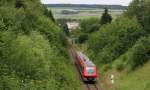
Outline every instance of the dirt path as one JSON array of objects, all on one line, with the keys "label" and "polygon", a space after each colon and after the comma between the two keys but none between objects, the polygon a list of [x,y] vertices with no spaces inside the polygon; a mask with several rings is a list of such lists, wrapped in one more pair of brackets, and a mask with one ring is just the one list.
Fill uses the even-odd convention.
[{"label": "dirt path", "polygon": [[76,60],[74,56],[74,54],[72,49],[73,48],[69,49],[69,53],[72,60],[74,64],[76,72],[75,72],[79,79],[82,87],[82,90],[102,90],[100,86],[99,80],[98,79],[96,83],[94,82],[83,82],[83,79],[81,73],[79,71],[78,65],[75,64],[75,60]]}]

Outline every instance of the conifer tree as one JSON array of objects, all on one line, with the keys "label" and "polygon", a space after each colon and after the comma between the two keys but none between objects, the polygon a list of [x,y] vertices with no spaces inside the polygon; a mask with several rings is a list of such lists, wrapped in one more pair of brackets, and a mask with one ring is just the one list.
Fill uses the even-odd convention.
[{"label": "conifer tree", "polygon": [[48,11],[48,16],[50,17],[53,22],[55,22],[55,19],[54,18],[51,10]]},{"label": "conifer tree", "polygon": [[100,23],[101,25],[109,23],[112,21],[112,17],[111,16],[108,12],[108,10],[109,9],[105,8],[104,12],[101,18]]}]

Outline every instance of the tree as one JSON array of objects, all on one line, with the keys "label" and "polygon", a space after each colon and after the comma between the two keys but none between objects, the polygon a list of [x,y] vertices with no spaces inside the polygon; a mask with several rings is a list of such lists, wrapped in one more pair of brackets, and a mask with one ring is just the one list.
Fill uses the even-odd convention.
[{"label": "tree", "polygon": [[97,18],[90,18],[82,20],[80,24],[81,30],[82,32],[89,33],[96,31],[99,29],[99,19]]},{"label": "tree", "polygon": [[136,18],[130,18],[120,17],[110,24],[102,26],[100,31],[99,31],[95,33],[91,36],[89,37],[88,44],[88,49],[92,51],[93,51],[93,61],[94,59],[101,63],[109,63],[113,61],[128,50],[131,46],[133,46],[138,39],[146,33],[142,30],[142,29],[141,25],[138,22]]},{"label": "tree", "polygon": [[54,18],[51,10],[49,10],[48,13],[49,19],[50,17],[52,21],[55,22],[55,19]]},{"label": "tree", "polygon": [[21,0],[16,0],[16,8],[24,7],[23,6],[23,1]]},{"label": "tree", "polygon": [[80,34],[78,38],[79,42],[80,43],[84,43],[87,39],[88,41],[88,34],[84,33],[82,34]]},{"label": "tree", "polygon": [[95,32],[99,30],[100,28],[100,24],[96,24],[98,23],[91,25],[91,27],[89,29],[89,33]]},{"label": "tree", "polygon": [[65,23],[63,26],[64,32],[67,33],[65,34],[69,36],[69,32],[68,25]]},{"label": "tree", "polygon": [[112,21],[112,17],[111,16],[108,12],[108,10],[109,9],[105,8],[104,12],[101,18],[100,23],[101,25],[109,23]]},{"label": "tree", "polygon": [[132,66],[133,70],[134,69],[139,66],[141,66],[145,63],[149,61],[150,55],[150,44],[149,46],[150,42],[150,37],[149,36],[147,37],[143,37],[139,39],[133,47],[131,51],[131,55],[130,59]]},{"label": "tree", "polygon": [[69,57],[67,51],[67,44],[66,46],[67,41],[66,37],[62,30],[58,27],[56,23],[54,23],[52,19],[50,21],[52,13],[47,10],[40,2],[40,0],[0,0],[0,90],[56,90],[70,90],[79,90],[79,82],[75,80],[75,76],[71,65],[67,60],[69,60]]},{"label": "tree", "polygon": [[149,30],[150,26],[150,4],[149,0],[133,0],[133,2],[129,5],[128,9],[125,13],[126,16],[131,17],[129,18],[136,17],[137,18],[139,23],[143,26],[144,30],[147,31],[147,34],[150,33],[150,28]]},{"label": "tree", "polygon": [[137,18],[137,19],[141,20],[142,14],[145,14],[143,13],[145,10],[145,5],[146,5],[144,0],[133,0],[131,4],[129,6],[126,13],[124,14],[126,14],[130,17],[136,16]]},{"label": "tree", "polygon": [[47,7],[43,6],[44,10],[44,14],[48,17],[54,22],[55,22],[55,18],[53,16],[52,11],[47,9]]}]

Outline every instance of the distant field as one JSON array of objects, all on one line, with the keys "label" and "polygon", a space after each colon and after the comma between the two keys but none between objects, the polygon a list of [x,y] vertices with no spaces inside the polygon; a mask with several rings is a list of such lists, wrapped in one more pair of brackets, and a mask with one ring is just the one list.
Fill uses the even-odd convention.
[{"label": "distant field", "polygon": [[[50,8],[50,7],[47,9],[52,10],[54,17],[57,19],[63,18],[68,19],[83,19],[92,17],[96,17],[100,18],[100,17],[102,14],[104,10],[105,9],[100,9],[96,8],[92,9],[94,8],[79,8],[75,7],[77,8],[73,7],[74,8],[70,7],[61,8],[63,7],[59,8],[61,7],[54,7]],[[115,18],[120,15],[125,11],[123,10],[118,10],[120,9],[116,10],[109,10],[110,15],[111,14],[113,18]],[[77,12],[77,14],[71,14],[73,13],[65,14],[61,13],[64,11],[68,11],[71,12],[69,11],[73,12]]]}]

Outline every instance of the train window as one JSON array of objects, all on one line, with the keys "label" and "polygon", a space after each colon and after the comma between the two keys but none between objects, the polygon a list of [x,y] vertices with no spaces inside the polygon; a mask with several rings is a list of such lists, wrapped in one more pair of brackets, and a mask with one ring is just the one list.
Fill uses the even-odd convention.
[{"label": "train window", "polygon": [[86,69],[88,74],[94,74],[94,68],[88,68]]}]

